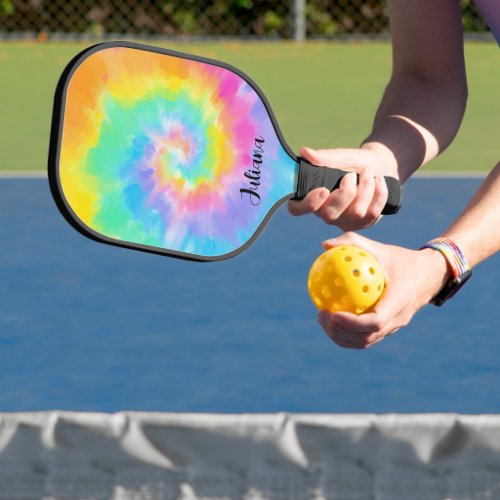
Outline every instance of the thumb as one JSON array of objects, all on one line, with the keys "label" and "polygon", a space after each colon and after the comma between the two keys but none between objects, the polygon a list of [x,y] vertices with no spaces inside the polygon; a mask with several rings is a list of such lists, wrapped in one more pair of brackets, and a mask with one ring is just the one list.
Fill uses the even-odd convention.
[{"label": "thumb", "polygon": [[356,171],[361,167],[363,151],[355,149],[345,149],[341,148],[333,149],[320,149],[316,150],[308,147],[302,147],[299,151],[300,155],[313,164],[319,166],[326,166],[338,168],[347,168]]},{"label": "thumb", "polygon": [[323,242],[322,245],[326,250],[337,246],[348,245],[353,245],[362,247],[369,251],[370,244],[368,239],[354,232],[346,232],[339,236],[334,238],[329,239]]}]

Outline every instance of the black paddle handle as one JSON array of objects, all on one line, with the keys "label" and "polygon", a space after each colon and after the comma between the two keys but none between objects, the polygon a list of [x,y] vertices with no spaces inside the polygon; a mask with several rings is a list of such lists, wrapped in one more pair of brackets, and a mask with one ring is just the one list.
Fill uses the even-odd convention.
[{"label": "black paddle handle", "polygon": [[[350,172],[324,166],[315,166],[300,156],[297,160],[299,165],[297,192],[293,200],[302,200],[311,190],[321,187],[325,187],[331,191],[338,188],[343,177]],[[384,178],[386,182],[388,190],[388,200],[382,212],[383,215],[395,214],[401,206],[402,190],[400,183],[396,178],[385,176]],[[359,175],[357,175],[357,182],[359,182]]]}]

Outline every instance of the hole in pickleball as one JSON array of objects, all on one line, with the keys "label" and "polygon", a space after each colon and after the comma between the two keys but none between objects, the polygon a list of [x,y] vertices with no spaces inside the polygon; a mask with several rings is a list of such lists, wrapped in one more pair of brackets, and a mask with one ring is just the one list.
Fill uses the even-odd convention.
[{"label": "hole in pickleball", "polygon": [[358,269],[354,269],[352,272],[352,275],[355,277],[359,277],[360,275],[360,271]]},{"label": "hole in pickleball", "polygon": [[370,267],[369,270],[370,274],[374,275],[375,273],[375,269],[372,267]]},{"label": "hole in pickleball", "polygon": [[322,302],[320,298],[315,294],[313,296],[314,301],[317,306],[317,307],[321,308],[322,306]]},{"label": "hole in pickleball", "polygon": [[321,278],[321,273],[318,271],[316,271],[313,276],[313,280],[316,282],[318,282]]},{"label": "hole in pickleball", "polygon": [[342,301],[344,304],[348,304],[351,303],[351,298],[347,295],[343,295],[342,300]]},{"label": "hole in pickleball", "polygon": [[324,297],[328,299],[329,298],[332,296],[331,291],[328,286],[324,286],[322,289],[322,293]]},{"label": "hole in pickleball", "polygon": [[333,305],[333,309],[339,311],[337,310],[341,310],[341,305],[338,303],[334,303]]},{"label": "hole in pickleball", "polygon": [[356,308],[356,313],[359,314],[360,314],[367,308],[359,306],[357,307]]},{"label": "hole in pickleball", "polygon": [[362,289],[363,293],[368,293],[369,289],[369,286],[365,285]]},{"label": "hole in pickleball", "polygon": [[338,277],[334,280],[334,284],[339,287],[343,286],[344,284],[344,279],[340,277]]},{"label": "hole in pickleball", "polygon": [[366,253],[362,252],[359,252],[359,255],[362,257],[366,257]]},{"label": "hole in pickleball", "polygon": [[345,256],[344,259],[344,261],[348,262],[352,261],[352,257],[350,256]]},{"label": "hole in pickleball", "polygon": [[380,285],[379,283],[377,290],[380,291],[381,291],[382,287],[381,283]]}]

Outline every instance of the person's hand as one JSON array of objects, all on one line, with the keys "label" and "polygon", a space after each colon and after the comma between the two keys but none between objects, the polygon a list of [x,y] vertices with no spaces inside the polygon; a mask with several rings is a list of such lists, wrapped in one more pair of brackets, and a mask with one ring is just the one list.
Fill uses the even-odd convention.
[{"label": "person's hand", "polygon": [[[301,201],[288,201],[289,212],[293,215],[302,215],[310,213],[315,213],[327,223],[338,226],[345,231],[361,229],[371,226],[379,220],[388,197],[388,190],[384,179],[384,175],[396,176],[395,167],[395,161],[387,151],[369,147],[357,149],[333,149],[315,150],[308,148],[302,148],[299,152],[302,157],[315,165],[332,167],[348,171],[355,172],[345,176],[340,183],[340,187],[331,193],[325,188],[319,188],[312,191]],[[359,185],[356,184],[356,177],[355,173],[359,174]]]},{"label": "person's hand", "polygon": [[386,287],[380,300],[371,312],[359,315],[346,312],[331,313],[325,310],[319,312],[318,321],[328,335],[337,345],[347,348],[363,349],[374,345],[410,322],[415,313],[432,299],[441,289],[450,276],[445,258],[440,253],[430,249],[416,251],[396,246],[379,243],[354,233],[346,233],[339,237],[323,242],[324,249],[342,245],[356,245],[370,252],[380,263],[384,270],[386,281]]}]

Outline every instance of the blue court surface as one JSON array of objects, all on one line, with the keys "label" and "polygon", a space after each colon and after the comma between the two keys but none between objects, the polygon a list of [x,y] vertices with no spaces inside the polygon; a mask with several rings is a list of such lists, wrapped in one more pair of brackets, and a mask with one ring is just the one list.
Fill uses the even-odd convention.
[{"label": "blue court surface", "polygon": [[[0,179],[0,411],[26,411],[48,409],[110,412],[124,410],[203,412],[445,412],[478,413],[500,412],[500,313],[500,255],[478,266],[470,282],[453,300],[441,308],[425,307],[409,326],[368,351],[343,350],[331,342],[316,322],[316,311],[307,294],[306,283],[309,267],[322,250],[319,242],[340,232],[313,216],[293,218],[283,206],[253,245],[237,258],[217,263],[189,262],[107,246],[86,239],[66,223],[55,208],[46,179]],[[404,207],[397,216],[388,217],[364,234],[380,241],[417,248],[445,228],[464,206],[481,182],[481,179],[412,179],[404,188]]]}]

